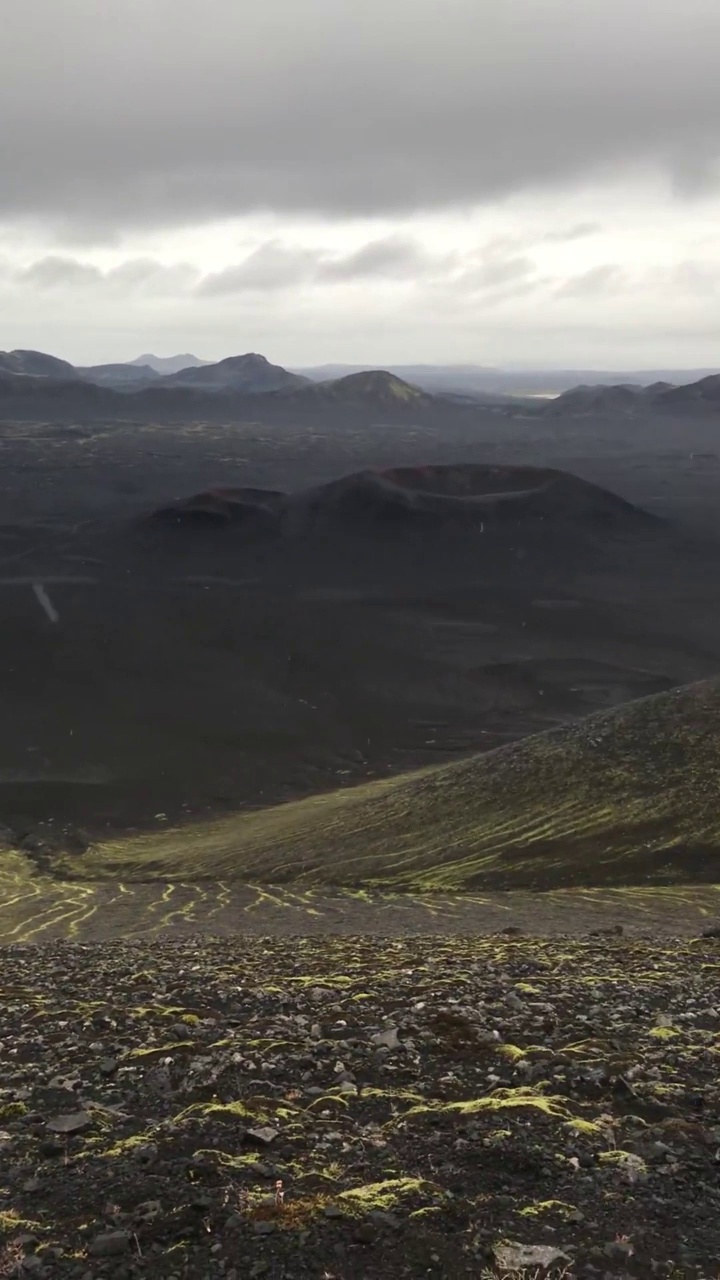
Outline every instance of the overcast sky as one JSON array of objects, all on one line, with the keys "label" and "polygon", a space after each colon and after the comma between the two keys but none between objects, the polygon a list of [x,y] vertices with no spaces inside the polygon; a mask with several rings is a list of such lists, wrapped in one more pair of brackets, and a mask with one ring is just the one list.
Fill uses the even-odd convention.
[{"label": "overcast sky", "polygon": [[0,76],[0,348],[34,347],[82,364],[187,350],[211,359],[254,349],[283,364],[430,362],[615,367],[720,366],[720,5],[717,0],[270,0],[251,6],[230,0],[3,0]]}]

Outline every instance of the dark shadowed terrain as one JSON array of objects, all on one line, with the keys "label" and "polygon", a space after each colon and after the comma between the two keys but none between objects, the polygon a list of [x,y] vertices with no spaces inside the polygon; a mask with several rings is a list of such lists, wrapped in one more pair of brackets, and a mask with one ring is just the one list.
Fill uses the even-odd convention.
[{"label": "dark shadowed terrain", "polygon": [[[69,822],[96,833],[267,804],[496,746],[608,706],[715,674],[720,664],[720,629],[713,597],[719,561],[714,538],[715,473],[678,446],[642,454],[598,424],[547,426],[536,421],[451,418],[446,429],[397,423],[360,428],[190,424],[185,426],[5,424],[2,440],[2,668],[6,676],[5,727],[0,759],[5,819],[13,830]],[[214,487],[282,492],[287,498],[247,496],[234,519],[147,520],[152,512]],[[552,482],[528,469],[552,465],[610,490],[603,495],[567,477]],[[375,478],[336,482],[362,470],[411,467],[400,483]],[[432,488],[417,466],[455,465]],[[481,496],[462,494],[475,475]],[[36,593],[42,583],[51,614]]]},{"label": "dark shadowed terrain", "polygon": [[[222,820],[304,796],[327,793],[490,749],[719,672],[717,500],[720,465],[710,444],[717,427],[704,417],[633,421],[457,413],[449,407],[444,426],[387,412],[391,421],[352,426],[339,411],[334,422],[147,424],[4,423],[2,435],[2,662],[6,732],[0,745],[0,788],[7,841],[33,875],[90,846]],[[200,851],[182,858],[184,878],[207,874]]]}]

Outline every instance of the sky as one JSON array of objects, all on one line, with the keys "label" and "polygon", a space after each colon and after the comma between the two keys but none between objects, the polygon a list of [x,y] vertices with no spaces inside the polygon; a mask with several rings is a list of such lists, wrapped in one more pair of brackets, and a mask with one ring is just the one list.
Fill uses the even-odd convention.
[{"label": "sky", "polygon": [[81,365],[183,351],[211,360],[254,349],[291,368],[325,363],[450,363],[631,369],[720,366],[720,6],[716,0],[351,0],[266,0],[254,7],[227,0],[4,0],[0,57],[0,347],[45,349]]}]

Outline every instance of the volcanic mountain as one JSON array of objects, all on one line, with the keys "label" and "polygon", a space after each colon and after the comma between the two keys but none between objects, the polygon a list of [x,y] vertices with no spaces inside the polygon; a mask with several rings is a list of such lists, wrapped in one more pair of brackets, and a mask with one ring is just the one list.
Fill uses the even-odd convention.
[{"label": "volcanic mountain", "polygon": [[256,530],[275,527],[277,515],[288,497],[282,492],[252,488],[232,487],[217,487],[176,501],[168,506],[159,508],[151,514],[151,520],[156,522],[199,527],[205,526],[224,527],[232,525],[253,526]]},{"label": "volcanic mountain", "polygon": [[303,387],[308,380],[299,375],[290,373],[280,366],[272,364],[262,355],[254,352],[227,358],[217,363],[186,368],[164,378],[163,386],[226,392],[240,392],[246,394],[261,393]]},{"label": "volcanic mountain", "polygon": [[549,400],[545,412],[548,417],[604,415],[608,414],[632,416],[643,408],[645,399],[645,388],[630,384],[608,385],[599,384],[594,386],[579,386],[564,392],[555,399]]},{"label": "volcanic mountain", "polygon": [[689,385],[678,386],[665,391],[661,396],[659,401],[663,407],[675,409],[706,406],[717,409],[720,405],[720,374],[713,374]]},{"label": "volcanic mountain", "polygon": [[564,472],[547,468],[490,466],[477,464],[360,471],[331,483],[285,495],[269,490],[221,488],[203,492],[158,509],[152,518],[185,524],[241,525],[253,529],[253,517],[259,517],[263,529],[273,524],[278,535],[293,536],[332,532],[379,532],[384,536],[407,527],[435,530],[449,525],[480,530],[533,527],[548,533],[567,529],[568,525],[589,530],[625,532],[656,528],[660,521],[606,490]]},{"label": "volcanic mountain", "polygon": [[717,409],[720,404],[720,374],[712,374],[694,382],[674,385],[665,381],[658,381],[647,386],[631,384],[580,386],[568,390],[547,404],[543,415],[549,417],[614,416],[634,417],[664,410],[684,411],[708,409]]},{"label": "volcanic mountain", "polygon": [[308,403],[315,402],[335,403],[339,402],[356,403],[371,403],[379,408],[385,406],[409,405],[417,407],[431,400],[431,396],[395,375],[383,370],[357,372],[328,382],[310,384],[303,392],[303,397]]},{"label": "volcanic mountain", "polygon": [[46,378],[67,381],[78,381],[80,376],[77,370],[69,362],[45,353],[31,350],[14,350],[10,352],[0,352],[0,374],[4,374],[35,378]]}]

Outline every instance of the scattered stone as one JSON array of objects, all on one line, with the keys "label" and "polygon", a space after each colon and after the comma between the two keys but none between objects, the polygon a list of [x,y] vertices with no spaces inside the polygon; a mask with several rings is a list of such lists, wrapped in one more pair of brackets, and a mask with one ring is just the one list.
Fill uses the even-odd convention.
[{"label": "scattered stone", "polygon": [[138,1204],[135,1210],[135,1216],[145,1221],[152,1221],[162,1214],[162,1206],[161,1202],[157,1200],[153,1200]]},{"label": "scattered stone", "polygon": [[[373,939],[333,937],[287,941],[201,938],[8,947],[2,957],[6,984],[0,986],[0,1157],[7,1210],[16,1213],[37,1280],[235,1280],[245,1276],[311,1274],[398,1280],[414,1275],[480,1276],[484,1267],[530,1276],[568,1272],[582,1280],[652,1272],[653,1258],[682,1274],[691,1252],[677,1239],[678,1222],[692,1247],[693,1279],[712,1274],[719,1253],[720,1079],[715,1068],[719,1024],[714,944],[611,938],[541,938],[487,937]],[[181,1009],[188,1011],[182,1035],[202,1052],[167,1053]]]},{"label": "scattered stone", "polygon": [[130,1251],[131,1245],[131,1236],[126,1231],[115,1231],[98,1235],[88,1244],[88,1254],[97,1257],[113,1257],[122,1255]]},{"label": "scattered stone", "polygon": [[36,1277],[40,1280],[49,1274],[43,1262],[42,1258],[35,1254],[28,1254],[22,1258],[19,1268],[19,1275],[24,1275]]},{"label": "scattered stone", "polygon": [[132,1158],[139,1164],[149,1166],[153,1164],[157,1161],[159,1154],[159,1149],[156,1143],[143,1143],[132,1147]]},{"label": "scattered stone", "polygon": [[34,833],[29,833],[22,836],[17,843],[17,847],[23,851],[33,853],[43,852],[48,849],[47,841],[42,837]]},{"label": "scattered stone", "polygon": [[374,1045],[378,1047],[383,1047],[392,1050],[396,1049],[400,1047],[400,1041],[397,1027],[392,1027],[382,1032],[374,1034],[371,1038]]},{"label": "scattered stone", "polygon": [[264,1146],[269,1145],[275,1141],[279,1135],[279,1131],[269,1126],[262,1126],[246,1130],[245,1135],[246,1140],[252,1141]]},{"label": "scattered stone", "polygon": [[40,1142],[38,1148],[39,1155],[43,1158],[53,1158],[63,1155],[65,1149],[63,1145],[53,1140],[48,1139]]},{"label": "scattered stone", "polygon": [[603,1252],[607,1258],[614,1262],[625,1263],[632,1257],[635,1251],[631,1242],[623,1239],[617,1239],[607,1243],[603,1246]]},{"label": "scattered stone", "polygon": [[81,855],[89,851],[91,847],[91,840],[87,833],[81,829],[76,827],[65,827],[63,833],[63,843],[68,852]]},{"label": "scattered stone", "polygon": [[353,1234],[355,1239],[358,1243],[371,1244],[375,1242],[377,1238],[377,1228],[370,1222],[365,1222],[358,1225],[355,1229]]},{"label": "scattered stone", "polygon": [[61,1114],[47,1121],[46,1126],[51,1132],[69,1135],[85,1131],[93,1126],[93,1118],[86,1112],[80,1111],[75,1113]]},{"label": "scattered stone", "polygon": [[382,1210],[371,1210],[368,1215],[369,1221],[378,1226],[395,1229],[400,1226],[400,1220],[396,1214]]},{"label": "scattered stone", "polygon": [[503,1243],[495,1246],[493,1251],[496,1264],[503,1270],[514,1272],[526,1267],[537,1267],[546,1268],[558,1263],[566,1263],[570,1261],[569,1256],[560,1249],[547,1245],[529,1245],[518,1243]]}]

